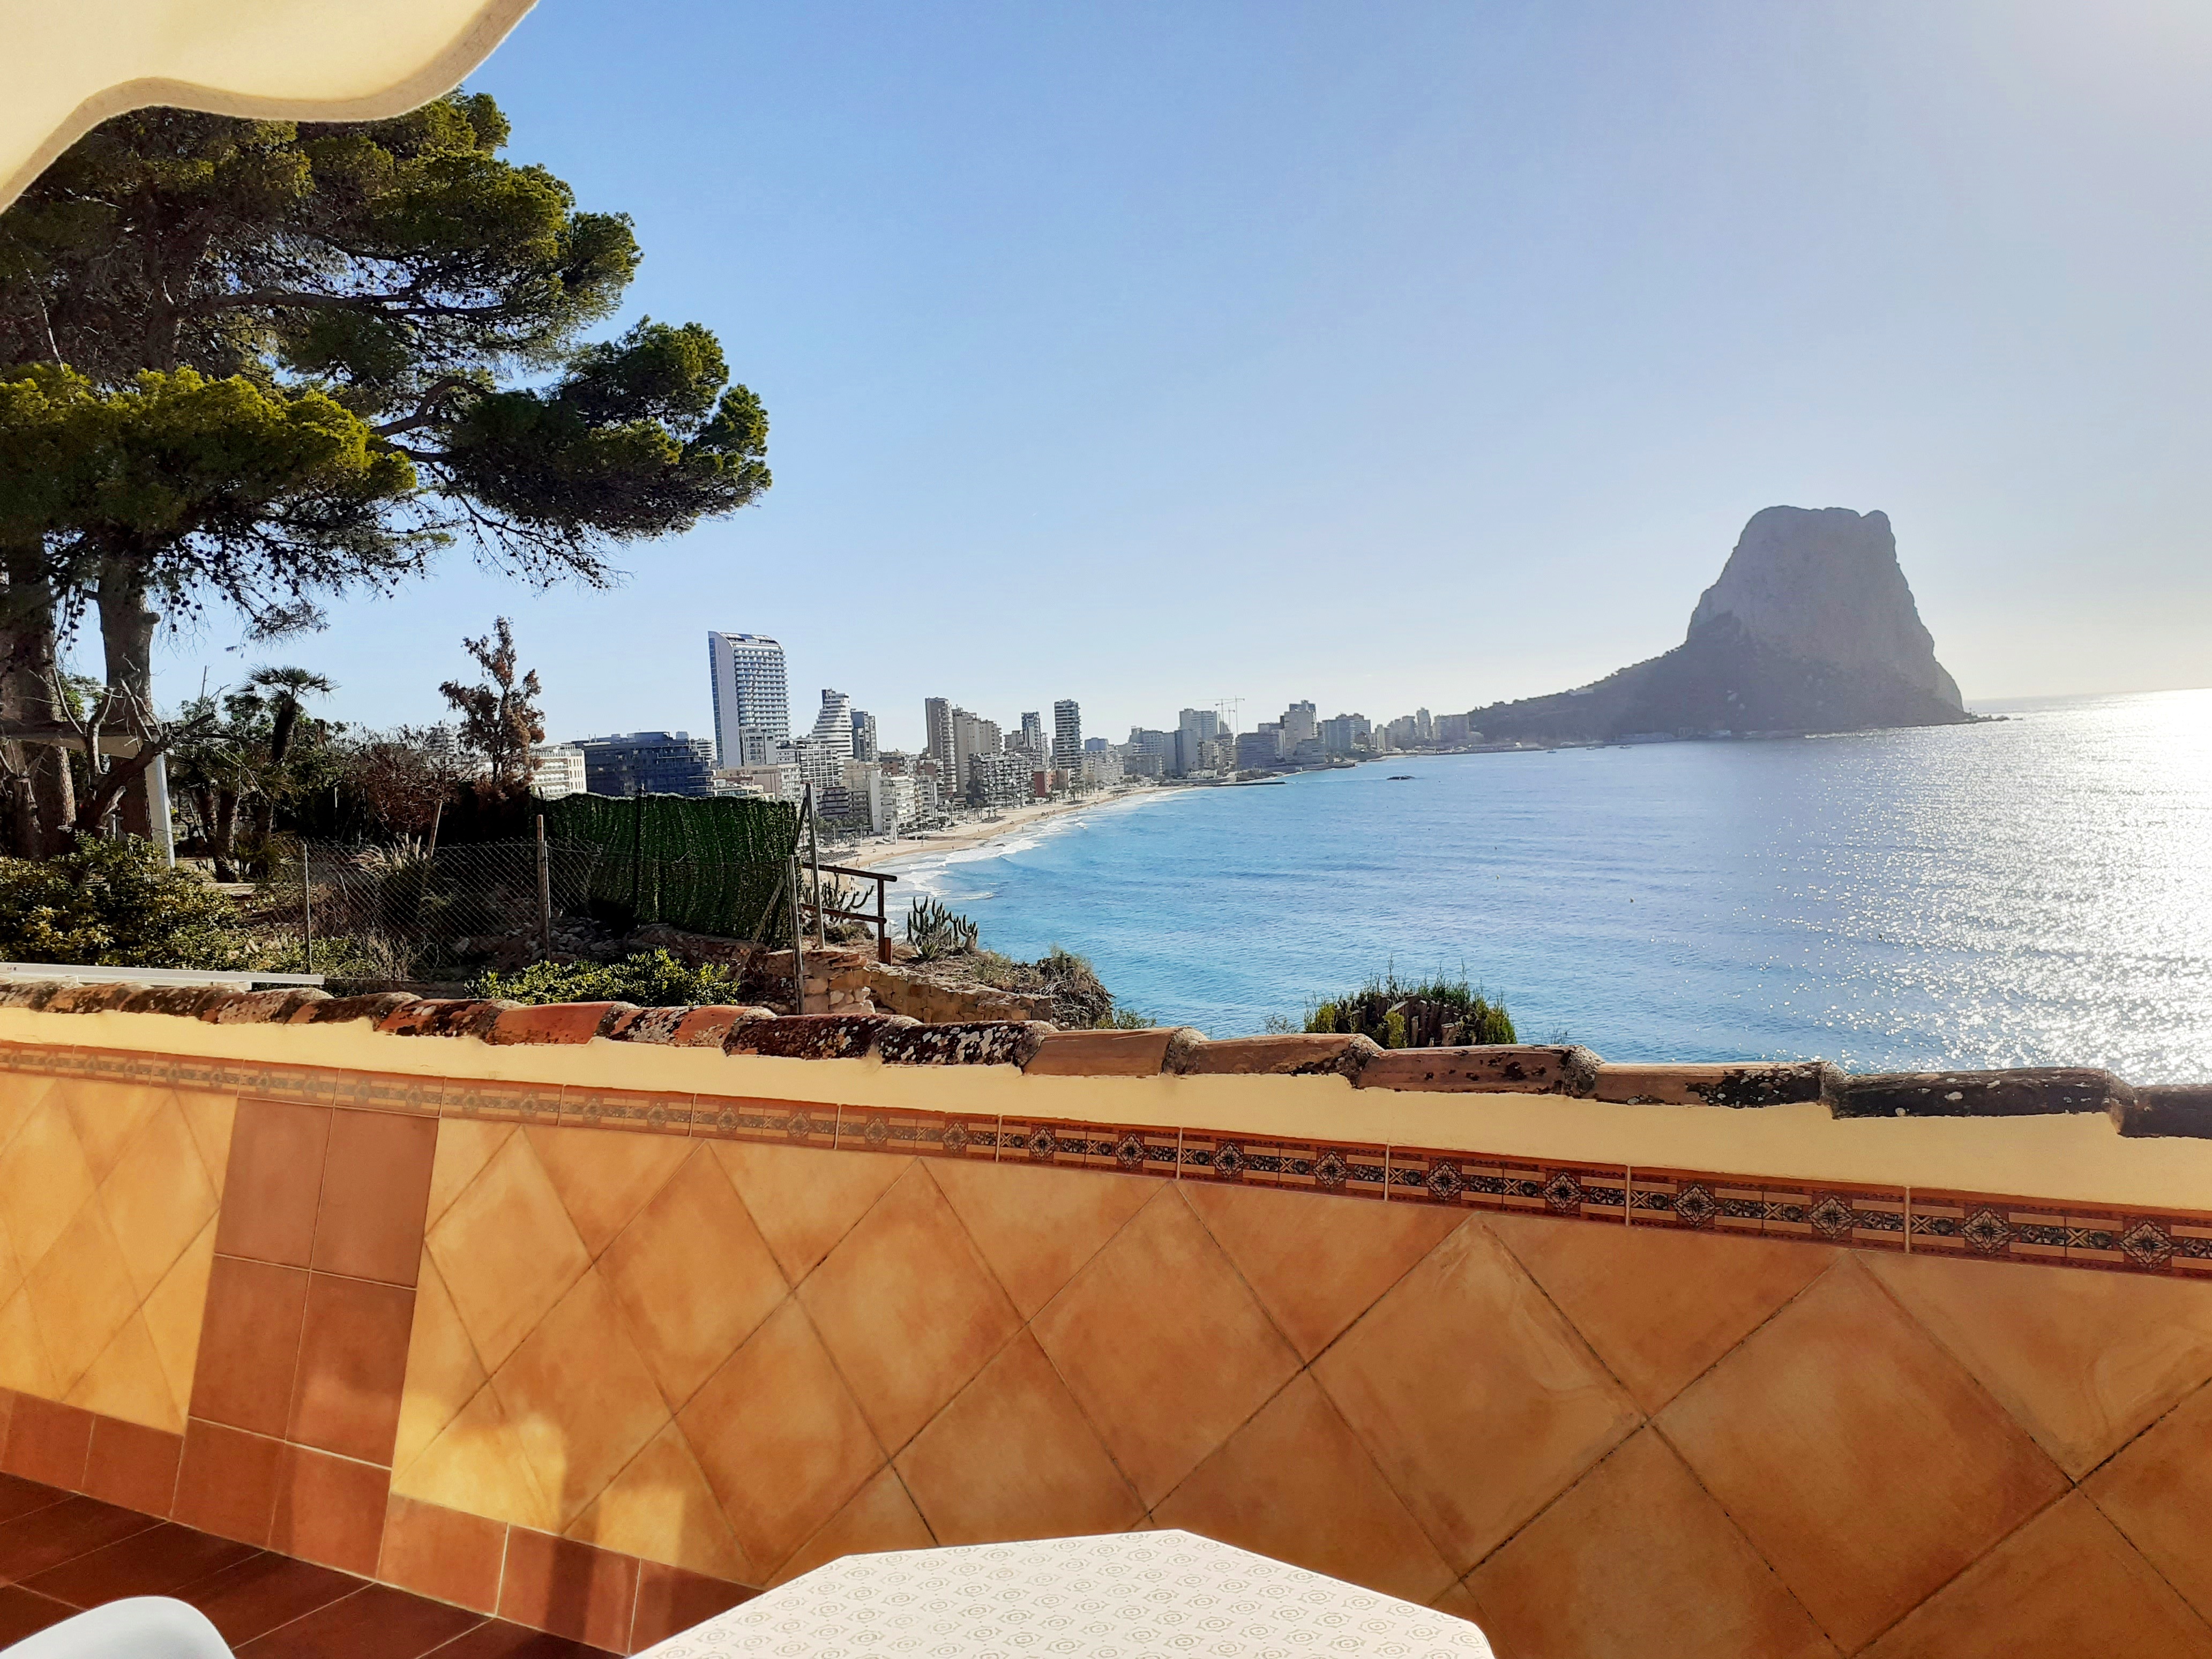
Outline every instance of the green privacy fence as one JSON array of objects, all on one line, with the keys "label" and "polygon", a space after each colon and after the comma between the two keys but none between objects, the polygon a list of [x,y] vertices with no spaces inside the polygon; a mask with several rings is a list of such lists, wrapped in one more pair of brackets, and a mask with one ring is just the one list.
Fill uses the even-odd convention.
[{"label": "green privacy fence", "polygon": [[593,911],[620,923],[663,923],[685,930],[727,937],[783,941],[792,933],[792,894],[782,884],[799,838],[798,811],[791,803],[750,799],[575,794],[544,803],[548,841],[562,847],[591,849],[588,903]]}]

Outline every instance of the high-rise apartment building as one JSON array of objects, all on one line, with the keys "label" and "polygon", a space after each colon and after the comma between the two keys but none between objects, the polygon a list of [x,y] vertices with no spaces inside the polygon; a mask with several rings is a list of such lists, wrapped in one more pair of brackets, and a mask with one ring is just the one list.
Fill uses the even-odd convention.
[{"label": "high-rise apartment building", "polygon": [[880,757],[876,716],[866,711],[854,709],[851,714],[854,759],[864,762],[874,762]]},{"label": "high-rise apartment building", "polygon": [[588,789],[593,794],[621,796],[651,794],[708,795],[714,793],[714,745],[708,738],[693,738],[682,731],[638,732],[580,740],[571,746],[581,751]]},{"label": "high-rise apartment building", "polygon": [[725,769],[774,763],[776,746],[790,738],[790,719],[785,653],[779,642],[763,635],[708,632],[714,727],[714,744],[720,765]]},{"label": "high-rise apartment building", "polygon": [[1284,751],[1291,752],[1299,742],[1317,738],[1320,732],[1316,705],[1309,701],[1291,704],[1286,708],[1281,720]]},{"label": "high-rise apartment building", "polygon": [[1024,711],[1020,717],[1020,737],[1018,747],[1024,752],[1042,760],[1047,753],[1041,714],[1036,711]]},{"label": "high-rise apartment building", "polygon": [[1082,735],[1079,707],[1074,699],[1062,699],[1054,703],[1054,727],[1053,757],[1055,769],[1073,774],[1079,769],[1085,744]]},{"label": "high-rise apartment building", "polygon": [[943,769],[953,770],[955,758],[952,730],[952,708],[947,698],[932,697],[925,700],[925,752],[938,762]]},{"label": "high-rise apartment building", "polygon": [[854,723],[851,699],[847,694],[824,688],[817,720],[809,736],[825,753],[841,762],[853,757]]}]

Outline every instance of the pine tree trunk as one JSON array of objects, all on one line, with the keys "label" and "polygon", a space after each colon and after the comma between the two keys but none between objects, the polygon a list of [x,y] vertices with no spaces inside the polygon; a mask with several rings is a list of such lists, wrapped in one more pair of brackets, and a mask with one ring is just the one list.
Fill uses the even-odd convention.
[{"label": "pine tree trunk", "polygon": [[[150,655],[158,616],[148,604],[144,563],[127,551],[106,556],[100,566],[97,594],[107,685],[128,693],[149,724],[153,717]],[[149,838],[153,833],[149,783],[142,778],[127,787],[118,805],[124,832]]]},{"label": "pine tree trunk", "polygon": [[[41,545],[33,542],[0,547],[0,575],[6,586],[0,596],[0,719],[40,723],[58,718],[52,702],[58,655],[53,595]],[[19,857],[44,858],[66,849],[75,814],[75,798],[67,751],[52,744],[9,742],[6,755],[12,779],[8,827],[11,848]]]},{"label": "pine tree trunk", "polygon": [[216,794],[216,806],[210,828],[210,850],[213,859],[216,878],[223,881],[237,880],[234,854],[239,803],[238,793],[234,788],[219,787]]}]

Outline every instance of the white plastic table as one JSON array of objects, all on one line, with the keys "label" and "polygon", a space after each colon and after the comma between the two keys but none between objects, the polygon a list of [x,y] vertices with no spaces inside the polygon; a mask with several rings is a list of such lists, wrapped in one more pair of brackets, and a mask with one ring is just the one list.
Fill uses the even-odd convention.
[{"label": "white plastic table", "polygon": [[1357,1655],[1375,1659],[1494,1659],[1482,1632],[1467,1621],[1182,1531],[1152,1532],[850,1556],[820,1568],[646,1650],[640,1659],[847,1659],[847,1656],[906,1655],[928,1659],[1291,1659]]}]

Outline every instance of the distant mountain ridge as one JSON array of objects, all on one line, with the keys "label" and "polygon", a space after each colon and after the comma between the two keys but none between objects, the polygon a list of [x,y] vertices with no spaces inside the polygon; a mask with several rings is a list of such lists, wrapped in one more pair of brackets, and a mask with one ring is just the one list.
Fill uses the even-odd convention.
[{"label": "distant mountain ridge", "polygon": [[1777,506],[1751,518],[1719,577],[1697,601],[1683,644],[1577,690],[1489,706],[1468,716],[1487,742],[1586,742],[1654,735],[1816,732],[1964,723],[1968,720],[1956,684],[1940,664],[1897,557],[1893,532],[1885,513]]}]

